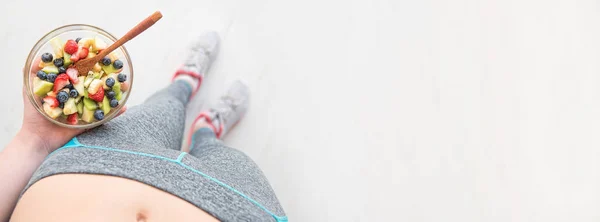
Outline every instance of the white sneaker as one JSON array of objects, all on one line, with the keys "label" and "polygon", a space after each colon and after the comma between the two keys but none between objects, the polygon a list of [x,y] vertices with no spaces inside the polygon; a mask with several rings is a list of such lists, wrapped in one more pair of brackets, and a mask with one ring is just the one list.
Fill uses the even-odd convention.
[{"label": "white sneaker", "polygon": [[211,124],[213,130],[218,138],[222,138],[245,114],[247,110],[249,102],[249,88],[239,80],[232,83],[227,92],[221,96],[219,100],[206,111],[201,112],[192,125],[192,132],[197,122],[202,119]]},{"label": "white sneaker", "polygon": [[210,68],[211,64],[216,58],[218,54],[220,42],[219,36],[216,32],[212,31],[210,32],[206,32],[199,36],[190,46],[188,54],[188,57],[183,65],[182,69],[198,73],[201,75],[205,75],[205,74]]}]

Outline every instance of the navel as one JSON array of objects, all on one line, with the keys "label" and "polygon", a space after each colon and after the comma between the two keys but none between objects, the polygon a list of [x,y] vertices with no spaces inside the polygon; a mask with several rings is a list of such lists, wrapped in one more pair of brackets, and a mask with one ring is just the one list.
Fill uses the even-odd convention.
[{"label": "navel", "polygon": [[138,212],[136,216],[136,222],[147,222],[147,216],[146,214],[142,212]]}]

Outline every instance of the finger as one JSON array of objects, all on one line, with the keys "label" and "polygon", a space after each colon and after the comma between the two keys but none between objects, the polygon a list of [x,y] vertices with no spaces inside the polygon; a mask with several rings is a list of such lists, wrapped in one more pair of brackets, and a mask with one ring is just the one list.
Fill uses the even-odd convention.
[{"label": "finger", "polygon": [[73,136],[74,137],[78,135],[87,131],[87,129],[74,129]]},{"label": "finger", "polygon": [[121,110],[119,112],[116,117],[117,117],[126,112],[127,108],[127,106],[123,106]]}]

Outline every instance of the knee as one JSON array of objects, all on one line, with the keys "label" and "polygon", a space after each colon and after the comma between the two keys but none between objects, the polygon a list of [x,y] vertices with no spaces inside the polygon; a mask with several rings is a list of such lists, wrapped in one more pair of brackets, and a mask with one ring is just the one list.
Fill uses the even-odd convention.
[{"label": "knee", "polygon": [[251,158],[248,155],[241,151],[231,147],[223,146],[222,150],[227,153],[227,155],[231,157],[232,159],[243,160],[250,162],[253,162]]}]

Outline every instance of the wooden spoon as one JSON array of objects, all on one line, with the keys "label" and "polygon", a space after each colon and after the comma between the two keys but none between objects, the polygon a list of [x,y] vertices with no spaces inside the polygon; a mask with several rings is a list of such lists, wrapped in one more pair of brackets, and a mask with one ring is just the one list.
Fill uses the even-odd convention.
[{"label": "wooden spoon", "polygon": [[162,18],[162,15],[158,10],[134,27],[122,37],[94,57],[85,59],[79,61],[74,64],[74,68],[78,71],[79,75],[86,75],[89,71],[93,69],[94,65],[111,52],[113,51],[138,35],[156,23],[158,20]]}]

